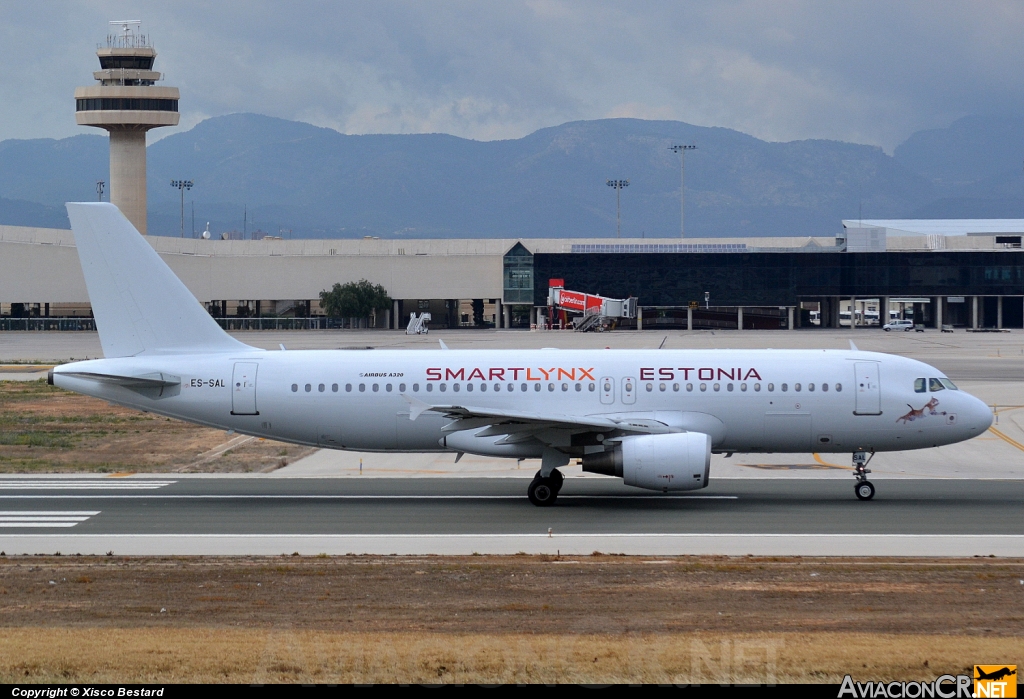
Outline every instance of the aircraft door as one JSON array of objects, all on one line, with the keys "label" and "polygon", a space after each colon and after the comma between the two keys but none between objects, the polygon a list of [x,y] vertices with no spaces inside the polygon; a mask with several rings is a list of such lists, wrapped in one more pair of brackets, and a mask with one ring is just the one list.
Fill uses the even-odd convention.
[{"label": "aircraft door", "polygon": [[602,404],[611,405],[614,401],[614,380],[609,377],[603,377],[600,379],[601,401]]},{"label": "aircraft door", "polygon": [[622,391],[621,395],[623,404],[634,404],[636,399],[636,382],[634,378],[628,377],[623,379],[622,380]]},{"label": "aircraft door", "polygon": [[256,380],[258,367],[258,363],[238,362],[234,364],[232,380],[232,406],[231,415],[258,415],[256,400]]},{"label": "aircraft door", "polygon": [[855,385],[856,400],[855,415],[881,415],[881,402],[879,378],[879,364],[875,362],[855,362]]}]

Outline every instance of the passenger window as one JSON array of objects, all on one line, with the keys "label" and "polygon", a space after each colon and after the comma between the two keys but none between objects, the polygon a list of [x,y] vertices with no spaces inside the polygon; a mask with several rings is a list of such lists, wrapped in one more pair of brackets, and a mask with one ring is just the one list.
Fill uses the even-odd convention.
[{"label": "passenger window", "polygon": [[837,392],[841,392],[842,390],[842,385],[838,383],[835,386],[836,393]]},{"label": "passenger window", "polygon": [[521,390],[522,392],[526,392],[527,390],[527,385],[526,383],[522,383],[521,386]]},{"label": "passenger window", "polygon": [[761,387],[760,383],[755,383],[753,387],[755,392],[760,392],[761,388]]},{"label": "passenger window", "polygon": [[575,387],[576,392],[581,392],[582,390],[582,384],[576,382]]},{"label": "passenger window", "polygon": [[496,392],[500,392],[501,388],[501,385],[497,383],[495,385],[494,383],[493,390]]},{"label": "passenger window", "polygon": [[433,384],[428,383],[425,387],[427,392],[432,392],[433,390]]},{"label": "passenger window", "polygon": [[568,384],[566,383],[562,383],[561,385],[561,389],[563,392],[567,392],[568,390]]},{"label": "passenger window", "polygon": [[773,392],[774,390],[774,385],[773,383],[769,383],[767,386],[767,391],[769,392]]},{"label": "passenger window", "polygon": [[812,383],[808,385],[808,389],[811,393],[812,392],[815,390],[815,384]]},{"label": "passenger window", "polygon": [[716,392],[720,391],[720,384],[716,383],[713,386],[713,390]]},{"label": "passenger window", "polygon": [[510,392],[514,392],[515,388],[514,384],[510,384],[512,383],[508,384],[507,389]]},{"label": "passenger window", "polygon": [[472,383],[468,383],[466,389],[467,387],[467,392],[472,392],[473,390],[473,385]]},{"label": "passenger window", "polygon": [[661,392],[665,392],[667,388],[666,384],[664,383],[660,383],[659,385],[659,389]]},{"label": "passenger window", "polygon": [[447,385],[443,383],[439,385],[439,390],[442,392],[446,392],[447,388]]},{"label": "passenger window", "polygon": [[412,388],[413,392],[418,392],[419,390],[419,385],[417,384],[413,384]]},{"label": "passenger window", "polygon": [[647,382],[646,387],[647,392],[652,392],[653,390],[653,385],[652,383],[648,383]]},{"label": "passenger window", "polygon": [[453,383],[453,391],[455,392],[459,392],[460,390],[460,385],[459,383],[455,383],[454,385]]},{"label": "passenger window", "polygon": [[332,383],[332,392],[338,392],[339,388],[338,384],[334,383],[333,385]]},{"label": "passenger window", "polygon": [[359,391],[361,392],[365,392],[366,388],[365,384],[361,384],[363,383],[359,384]]},{"label": "passenger window", "polygon": [[801,390],[801,385],[802,384],[798,383],[794,385],[794,389],[796,392],[800,392]]},{"label": "passenger window", "polygon": [[534,388],[535,392],[537,392],[541,391],[541,387],[542,388],[540,383],[536,383],[535,385],[534,383]]},{"label": "passenger window", "polygon": [[392,392],[393,386],[393,385],[389,383],[390,384],[386,384],[385,388],[387,392]]},{"label": "passenger window", "polygon": [[400,384],[399,385],[399,391],[403,393],[406,391],[406,384],[402,383]]},{"label": "passenger window", "polygon": [[827,383],[823,383],[821,387],[821,389],[823,392],[827,392],[828,390],[828,385]]},{"label": "passenger window", "polygon": [[306,393],[311,392],[312,386],[311,388],[311,384],[305,384],[304,389]]},{"label": "passenger window", "polygon": [[727,384],[727,391],[732,392],[734,388],[733,384],[732,383],[728,383],[730,384]]},{"label": "passenger window", "polygon": [[783,383],[782,385],[781,383],[781,391],[783,392],[787,392],[788,390],[788,385],[787,383]]},{"label": "passenger window", "polygon": [[699,387],[700,389],[700,391],[704,392],[707,390],[707,386],[705,383],[701,383]]},{"label": "passenger window", "polygon": [[940,381],[936,378],[930,378],[929,381],[929,390],[933,392],[944,390],[945,388]]},{"label": "passenger window", "polygon": [[321,383],[321,384],[318,385],[318,391],[322,393],[325,392],[325,385]]},{"label": "passenger window", "polygon": [[740,387],[741,392],[746,392],[747,390],[747,385],[746,383],[742,383],[741,382]]},{"label": "passenger window", "polygon": [[373,393],[374,392],[379,392],[379,384],[374,383],[372,386]]},{"label": "passenger window", "polygon": [[296,384],[292,384],[291,388],[292,392],[297,392],[298,390],[298,385]]},{"label": "passenger window", "polygon": [[487,388],[486,384],[482,383],[480,386],[480,391],[485,392],[486,392]]},{"label": "passenger window", "polygon": [[680,388],[680,386],[678,383],[674,383],[673,386],[673,391],[675,392],[679,392]]},{"label": "passenger window", "polygon": [[688,383],[687,382],[686,387],[687,392],[692,392],[693,388],[693,384],[692,383]]},{"label": "passenger window", "polygon": [[549,392],[553,392],[555,389],[555,384],[549,382],[548,387]]},{"label": "passenger window", "polygon": [[917,393],[923,393],[927,392],[926,383],[926,378],[917,378],[914,382],[914,391]]}]

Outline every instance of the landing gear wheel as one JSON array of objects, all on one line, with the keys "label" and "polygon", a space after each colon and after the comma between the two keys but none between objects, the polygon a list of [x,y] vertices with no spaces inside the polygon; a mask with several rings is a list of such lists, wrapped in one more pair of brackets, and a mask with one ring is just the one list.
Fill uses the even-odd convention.
[{"label": "landing gear wheel", "polygon": [[872,483],[866,480],[859,482],[855,485],[855,492],[858,499],[866,501],[872,499],[875,493],[875,489]]},{"label": "landing gear wheel", "polygon": [[544,478],[535,478],[531,482],[528,488],[528,497],[531,503],[536,506],[543,507],[552,505],[555,501],[559,492],[552,479]]},{"label": "landing gear wheel", "polygon": [[[560,492],[562,486],[564,482],[564,477],[558,469],[554,469],[548,478],[551,482],[551,486],[555,488],[556,492]],[[542,479],[542,472],[538,471],[535,475],[535,480]]]}]

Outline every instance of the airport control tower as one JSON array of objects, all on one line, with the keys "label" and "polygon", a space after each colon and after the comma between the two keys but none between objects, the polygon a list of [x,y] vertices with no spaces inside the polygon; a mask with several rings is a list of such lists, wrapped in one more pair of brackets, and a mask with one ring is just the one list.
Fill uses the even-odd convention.
[{"label": "airport control tower", "polygon": [[155,82],[162,79],[162,74],[153,71],[156,52],[146,36],[141,33],[140,20],[110,21],[111,33],[97,51],[101,69],[93,74],[99,85],[75,88],[76,123],[106,129],[110,135],[110,199],[143,235],[147,233],[146,172],[146,132],[153,128],[178,125],[179,121],[178,104],[179,92],[177,88],[155,86]]}]

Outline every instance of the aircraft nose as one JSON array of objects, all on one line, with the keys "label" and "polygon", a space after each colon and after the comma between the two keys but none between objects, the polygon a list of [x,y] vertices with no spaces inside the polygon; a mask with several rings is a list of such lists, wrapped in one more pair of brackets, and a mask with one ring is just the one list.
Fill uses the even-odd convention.
[{"label": "aircraft nose", "polygon": [[973,396],[968,395],[968,404],[965,411],[964,420],[965,425],[976,435],[984,432],[993,424],[993,413],[991,408],[981,400]]}]

